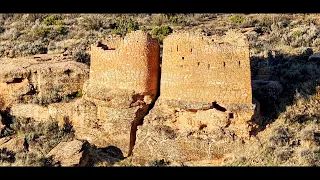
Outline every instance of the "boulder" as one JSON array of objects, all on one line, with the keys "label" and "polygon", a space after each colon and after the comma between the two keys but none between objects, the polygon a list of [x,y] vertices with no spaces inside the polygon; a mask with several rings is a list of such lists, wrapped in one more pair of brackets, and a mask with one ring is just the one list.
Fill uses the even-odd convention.
[{"label": "boulder", "polygon": [[24,152],[26,150],[24,145],[25,141],[24,137],[3,137],[5,138],[0,138],[0,149],[6,149],[7,151],[20,152]]},{"label": "boulder", "polygon": [[56,163],[60,163],[61,166],[84,166],[87,164],[88,160],[88,153],[84,143],[78,140],[72,140],[74,141],[66,142],[61,142],[48,153],[47,156],[50,157],[52,156],[53,161]]}]

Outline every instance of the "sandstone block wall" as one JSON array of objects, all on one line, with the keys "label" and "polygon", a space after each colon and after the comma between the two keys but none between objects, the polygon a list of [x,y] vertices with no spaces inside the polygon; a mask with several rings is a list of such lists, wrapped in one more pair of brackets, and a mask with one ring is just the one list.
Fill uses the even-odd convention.
[{"label": "sandstone block wall", "polygon": [[180,33],[174,33],[170,35],[164,40],[163,51],[161,82],[160,92],[161,98],[168,99],[180,100],[198,102],[209,102],[241,104],[252,104],[251,80],[249,50],[249,46],[242,38],[237,42],[228,42],[227,40],[223,43],[215,43],[209,38],[190,33],[182,32]]},{"label": "sandstone block wall", "polygon": [[91,46],[91,56],[90,79],[99,82],[103,83],[106,87],[114,89],[124,89],[133,90],[140,94],[156,94],[157,92],[159,75],[159,63],[160,54],[159,56],[160,48],[158,42],[148,34],[142,31],[135,31],[128,34],[124,39],[120,38],[114,38],[104,43],[110,49],[104,49],[103,47]]}]

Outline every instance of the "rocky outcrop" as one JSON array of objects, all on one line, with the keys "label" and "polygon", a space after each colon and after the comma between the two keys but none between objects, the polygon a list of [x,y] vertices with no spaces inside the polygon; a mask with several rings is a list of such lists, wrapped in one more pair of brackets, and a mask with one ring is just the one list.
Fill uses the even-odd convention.
[{"label": "rocky outcrop", "polygon": [[[110,146],[114,146],[120,149],[125,156],[131,153],[135,137],[135,130],[136,126],[141,125],[143,117],[147,114],[150,103],[151,102],[148,97],[142,96],[137,97],[134,91],[126,91],[106,90],[101,92],[109,92],[104,94],[100,92],[101,98],[97,97],[93,98],[85,89],[83,98],[77,98],[69,102],[52,103],[47,106],[43,106],[36,104],[25,104],[19,103],[13,104],[10,110],[10,115],[18,119],[29,119],[38,122],[44,122],[50,119],[56,120],[61,128],[67,120],[72,126],[77,139],[85,140],[99,148],[104,148]],[[102,97],[107,99],[109,100],[102,99]],[[98,90],[98,88],[93,89]]]},{"label": "rocky outcrop", "polygon": [[158,99],[155,105],[145,118],[142,126],[138,126],[136,144],[133,151],[133,163],[141,165],[147,165],[153,160],[162,160],[181,163],[191,161],[202,161],[218,159],[232,150],[231,144],[241,143],[250,138],[250,133],[255,127],[253,118],[257,118],[253,111],[258,111],[258,102],[252,109],[245,112],[231,115],[230,107],[227,107],[225,111],[218,108],[191,110],[193,109],[185,109],[171,106],[165,101]]},{"label": "rocky outcrop", "polygon": [[23,59],[0,59],[0,105],[2,110],[10,106],[14,103],[28,103],[47,104],[67,99],[76,95],[82,88],[84,81],[88,79],[89,71],[89,67],[82,63],[76,62],[71,59],[53,59],[49,61],[40,61],[35,58],[27,58]]},{"label": "rocky outcrop", "polygon": [[24,144],[25,140],[24,137],[3,137],[5,138],[0,138],[0,149],[6,149],[7,151],[20,152],[24,152],[25,150]]},{"label": "rocky outcrop", "polygon": [[76,138],[86,140],[90,143],[98,147],[114,146],[120,149],[125,156],[129,155],[131,153],[135,137],[135,130],[136,126],[142,124],[142,119],[147,113],[151,101],[145,96],[137,94],[133,91],[123,90],[106,89],[98,84],[95,84],[95,88],[91,88],[85,87],[93,84],[91,83],[86,83],[84,89],[84,98],[74,103],[70,119],[74,129]]},{"label": "rocky outcrop", "polygon": [[52,156],[53,162],[58,163],[62,166],[84,166],[87,164],[88,160],[88,152],[86,148],[85,147],[84,143],[78,140],[72,140],[74,141],[66,142],[61,142],[47,154],[48,158]]}]

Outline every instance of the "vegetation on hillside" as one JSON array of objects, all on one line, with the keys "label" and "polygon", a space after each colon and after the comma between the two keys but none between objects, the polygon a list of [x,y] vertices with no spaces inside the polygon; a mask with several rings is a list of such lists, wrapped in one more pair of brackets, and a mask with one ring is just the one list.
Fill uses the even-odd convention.
[{"label": "vegetation on hillside", "polygon": [[[320,166],[320,131],[319,127],[320,109],[320,76],[319,63],[315,60],[311,61],[307,58],[314,53],[320,51],[320,15],[316,14],[0,14],[0,57],[18,57],[32,55],[40,53],[65,53],[73,56],[76,61],[90,64],[89,48],[91,44],[110,35],[118,35],[123,36],[132,31],[140,29],[148,32],[161,43],[165,37],[174,31],[182,29],[201,33],[208,36],[213,35],[221,35],[230,29],[236,29],[245,33],[249,41],[252,77],[256,78],[263,65],[270,71],[270,80],[279,82],[284,90],[280,93],[264,89],[253,92],[254,97],[261,103],[262,125],[253,140],[235,148],[230,148],[235,156],[227,160],[223,165],[233,166],[262,165],[295,165]],[[8,136],[24,136],[29,145],[40,148],[37,155],[26,152],[22,152],[17,154],[6,149],[0,149],[0,162],[10,163],[19,160],[26,165],[52,165],[50,159],[45,159],[42,154],[46,153],[61,141],[73,137],[72,128],[62,129],[52,122],[35,126],[31,123],[22,123],[14,121],[9,128],[1,132],[1,137]],[[168,165],[161,161],[151,160],[153,166]],[[82,96],[81,90],[76,96]]]}]

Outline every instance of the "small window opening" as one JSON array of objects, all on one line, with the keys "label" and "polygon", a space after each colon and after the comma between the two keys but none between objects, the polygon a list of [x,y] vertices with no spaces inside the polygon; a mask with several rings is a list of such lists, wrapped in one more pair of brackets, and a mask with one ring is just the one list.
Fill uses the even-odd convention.
[{"label": "small window opening", "polygon": [[206,127],[208,126],[205,124],[201,124],[199,128],[199,130],[202,130]]},{"label": "small window opening", "polygon": [[240,68],[240,60],[238,63],[238,64]]},{"label": "small window opening", "polygon": [[178,50],[178,44],[177,46],[177,52]]},{"label": "small window opening", "polygon": [[191,47],[190,52],[192,52],[192,48]]},{"label": "small window opening", "polygon": [[199,67],[200,63],[200,62],[197,63]]},{"label": "small window opening", "polygon": [[224,62],[223,61],[223,66],[226,67],[226,63]]},{"label": "small window opening", "polygon": [[182,57],[182,60],[184,60],[184,57]]},{"label": "small window opening", "polygon": [[229,113],[229,118],[232,119],[234,118],[234,114],[233,113]]},{"label": "small window opening", "polygon": [[210,69],[210,64],[208,64],[208,69]]}]

